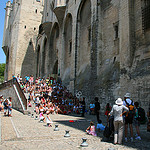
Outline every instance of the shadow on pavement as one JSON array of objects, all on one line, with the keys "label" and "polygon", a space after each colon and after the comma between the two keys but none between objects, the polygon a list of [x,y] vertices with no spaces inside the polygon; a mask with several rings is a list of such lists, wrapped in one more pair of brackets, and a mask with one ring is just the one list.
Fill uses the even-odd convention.
[{"label": "shadow on pavement", "polygon": [[[96,116],[94,115],[84,115],[86,116],[76,120],[62,120],[58,121],[58,120],[54,122],[58,122],[59,124],[63,124],[63,125],[75,128],[84,132],[85,132],[85,131],[90,124],[91,119],[95,124],[95,126],[97,125]],[[124,141],[123,139],[123,143],[122,145],[129,148],[134,148],[138,150],[150,150],[150,132],[147,132],[145,126],[146,128],[146,123],[145,125],[141,125],[142,130],[141,131],[141,135],[142,139],[141,141],[137,140],[135,140],[132,142],[128,141],[126,144]],[[102,139],[101,140],[102,142],[113,143],[113,135],[108,139],[103,136],[103,132],[98,132],[96,129],[98,137]],[[105,120],[106,120],[105,116],[101,116],[101,118],[103,122],[104,126],[105,125],[107,124]],[[80,115],[73,114],[69,114],[69,116],[78,117],[80,117]],[[135,128],[134,131],[135,133]],[[63,115],[62,116],[63,118]]]}]

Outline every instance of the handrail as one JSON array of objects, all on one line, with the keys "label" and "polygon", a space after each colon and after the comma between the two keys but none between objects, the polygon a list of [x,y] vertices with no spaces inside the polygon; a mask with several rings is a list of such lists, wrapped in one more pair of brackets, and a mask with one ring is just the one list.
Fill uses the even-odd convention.
[{"label": "handrail", "polygon": [[19,83],[18,82],[16,78],[15,78],[13,79],[12,79],[8,81],[1,84],[0,85],[0,89],[10,87],[14,85],[15,85],[20,96],[22,100],[24,106],[27,111],[27,100],[21,88]]},{"label": "handrail", "polygon": [[15,84],[19,94],[22,100],[24,106],[27,111],[27,100],[20,86],[20,85],[17,80],[14,81],[17,81],[13,83]]},{"label": "handrail", "polygon": [[8,81],[1,84],[0,85],[0,89],[10,86],[12,86],[14,82],[14,80],[12,79]]}]

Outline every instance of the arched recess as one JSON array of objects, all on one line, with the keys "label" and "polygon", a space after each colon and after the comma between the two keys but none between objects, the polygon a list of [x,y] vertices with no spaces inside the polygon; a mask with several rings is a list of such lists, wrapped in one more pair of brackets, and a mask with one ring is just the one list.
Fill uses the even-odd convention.
[{"label": "arched recess", "polygon": [[51,74],[58,74],[58,60],[56,60],[56,61],[53,68],[53,73]]},{"label": "arched recess", "polygon": [[38,45],[37,54],[37,70],[36,68],[37,72],[36,70],[36,76],[39,77],[40,75],[40,45]]},{"label": "arched recess", "polygon": [[84,72],[88,67],[89,70],[90,66],[90,57],[91,41],[91,1],[89,0],[82,0],[78,11],[77,20],[77,45],[78,45],[77,49],[77,53],[76,68],[77,69],[76,71],[77,75]]},{"label": "arched recess", "polygon": [[[49,74],[53,74],[53,70],[54,66],[55,65],[57,60],[58,60],[59,43],[59,27],[58,23],[55,23],[52,29],[50,37],[50,43],[49,58],[49,64],[48,66]],[[54,67],[58,69],[58,64],[57,62],[57,67]]]},{"label": "arched recess", "polygon": [[45,38],[44,41],[43,49],[42,54],[42,63],[41,67],[42,65],[41,69],[42,77],[45,76],[45,72],[46,74],[45,70],[46,72],[45,67],[46,63],[45,65],[46,59],[46,50],[47,38]]},{"label": "arched recess", "polygon": [[69,12],[69,15],[68,13],[65,20],[64,29],[64,36],[63,34],[64,38],[64,55],[63,53],[64,59],[63,59],[64,61],[64,77],[65,75],[67,79],[68,78],[69,72],[66,70],[69,70],[70,72],[71,62],[72,46],[72,16]]}]

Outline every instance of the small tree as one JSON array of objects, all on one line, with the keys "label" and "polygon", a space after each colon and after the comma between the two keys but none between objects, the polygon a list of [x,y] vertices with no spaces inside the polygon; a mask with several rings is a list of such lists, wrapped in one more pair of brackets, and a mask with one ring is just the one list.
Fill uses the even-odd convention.
[{"label": "small tree", "polygon": [[1,63],[0,66],[0,82],[1,84],[4,80],[4,75],[5,67],[5,63]]}]

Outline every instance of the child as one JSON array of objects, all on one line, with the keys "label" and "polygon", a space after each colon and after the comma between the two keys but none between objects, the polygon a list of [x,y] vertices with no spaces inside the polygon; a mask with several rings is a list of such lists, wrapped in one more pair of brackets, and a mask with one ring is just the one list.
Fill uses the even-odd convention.
[{"label": "child", "polygon": [[48,127],[52,127],[51,123],[52,124],[53,123],[50,117],[49,118],[49,114],[47,112],[46,122]]},{"label": "child", "polygon": [[101,132],[99,131],[104,131],[105,127],[102,123],[102,122],[103,121],[99,120],[97,126],[98,131]]},{"label": "child", "polygon": [[40,122],[46,121],[45,120],[45,118],[43,114],[43,110],[41,108],[40,116],[39,114]]},{"label": "child", "polygon": [[91,120],[90,125],[86,130],[87,133],[94,136],[97,136],[95,129],[95,128],[94,124]]}]

